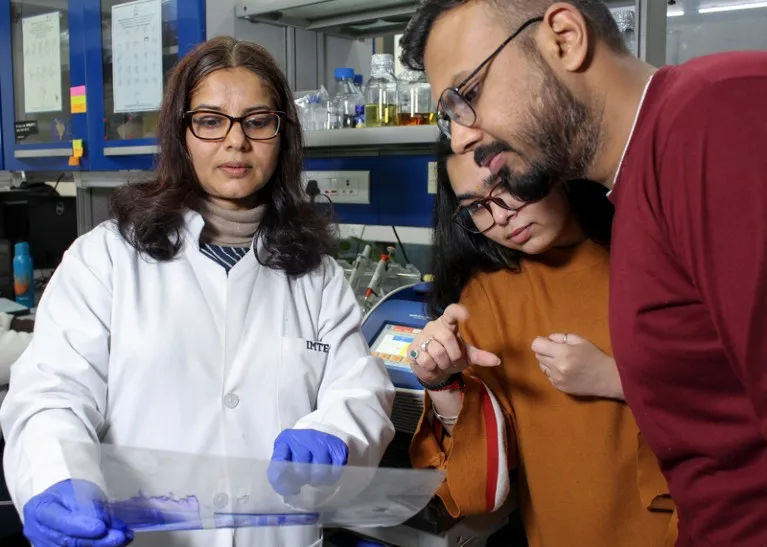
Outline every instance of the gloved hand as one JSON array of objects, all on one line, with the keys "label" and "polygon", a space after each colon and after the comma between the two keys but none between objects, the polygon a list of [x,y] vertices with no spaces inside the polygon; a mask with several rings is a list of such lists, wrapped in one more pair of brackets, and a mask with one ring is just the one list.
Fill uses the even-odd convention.
[{"label": "gloved hand", "polygon": [[342,467],[348,462],[348,447],[342,440],[333,435],[310,429],[288,429],[281,432],[275,441],[273,454],[268,470],[268,478],[275,492],[281,495],[297,495],[303,485],[323,486],[335,483],[340,476]]},{"label": "gloved hand", "polygon": [[60,546],[75,547],[121,547],[129,544],[133,539],[133,534],[120,520],[112,519],[103,506],[103,494],[96,485],[87,481],[70,479],[58,483],[30,499],[24,506],[24,534],[30,541],[34,547],[55,547]]}]

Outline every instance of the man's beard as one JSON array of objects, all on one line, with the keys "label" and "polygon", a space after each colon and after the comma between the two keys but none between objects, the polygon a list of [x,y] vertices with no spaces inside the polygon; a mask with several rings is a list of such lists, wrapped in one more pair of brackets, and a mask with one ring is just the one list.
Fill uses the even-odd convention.
[{"label": "man's beard", "polygon": [[[534,156],[519,155],[528,167],[524,170],[512,170],[505,165],[498,174],[515,197],[525,202],[536,202],[546,197],[555,185],[569,180],[585,178],[601,141],[601,120],[558,79],[536,50],[531,54],[536,56],[544,78],[539,90],[540,104],[530,112],[528,121],[517,139],[526,145],[526,149],[533,151]],[[475,161],[479,166],[489,157],[501,152],[518,151],[505,141],[499,139],[492,143],[475,149]]]}]

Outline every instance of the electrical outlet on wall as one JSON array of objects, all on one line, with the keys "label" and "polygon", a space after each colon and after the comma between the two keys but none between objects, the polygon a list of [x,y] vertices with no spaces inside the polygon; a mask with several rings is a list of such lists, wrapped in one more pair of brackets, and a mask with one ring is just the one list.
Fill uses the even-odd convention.
[{"label": "electrical outlet on wall", "polygon": [[428,162],[428,171],[427,192],[430,194],[437,194],[437,162]]},{"label": "electrical outlet on wall", "polygon": [[320,192],[330,198],[336,204],[370,204],[370,171],[303,171],[304,185],[310,180],[315,180]]}]

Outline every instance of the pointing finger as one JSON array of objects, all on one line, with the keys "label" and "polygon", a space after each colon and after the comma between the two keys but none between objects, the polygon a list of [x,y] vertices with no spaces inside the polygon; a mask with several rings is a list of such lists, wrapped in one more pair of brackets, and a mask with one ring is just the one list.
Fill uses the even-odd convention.
[{"label": "pointing finger", "polygon": [[466,348],[467,352],[467,360],[472,365],[484,367],[495,367],[501,365],[501,359],[493,353],[479,349],[468,344]]}]

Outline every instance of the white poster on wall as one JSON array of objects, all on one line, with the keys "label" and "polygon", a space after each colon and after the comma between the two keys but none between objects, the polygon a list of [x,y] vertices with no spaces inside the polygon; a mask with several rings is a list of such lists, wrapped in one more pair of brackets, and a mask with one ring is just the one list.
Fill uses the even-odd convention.
[{"label": "white poster on wall", "polygon": [[162,21],[161,0],[137,0],[112,7],[112,52],[114,113],[144,112],[158,110],[162,99],[163,89],[162,45]]},{"label": "white poster on wall", "polygon": [[62,72],[61,49],[60,22],[61,12],[52,12],[22,19],[24,106],[25,113],[30,114],[48,112],[60,112],[62,108]]}]

